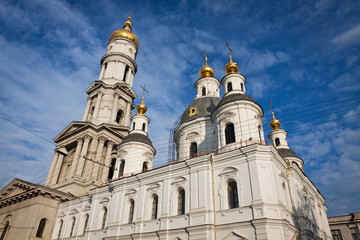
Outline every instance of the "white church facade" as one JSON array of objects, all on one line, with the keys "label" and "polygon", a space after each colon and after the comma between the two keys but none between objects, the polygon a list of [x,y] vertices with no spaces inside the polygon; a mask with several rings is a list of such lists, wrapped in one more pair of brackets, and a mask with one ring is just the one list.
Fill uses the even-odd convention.
[{"label": "white church facade", "polygon": [[[101,60],[101,70],[99,78],[86,91],[89,96],[82,121],[73,122],[54,139],[57,145],[46,183],[47,188],[68,193],[67,198],[59,203],[57,213],[51,224],[51,236],[42,239],[105,239],[109,240],[132,239],[209,239],[213,240],[250,239],[262,240],[267,239],[281,240],[306,239],[332,239],[327,219],[324,198],[304,172],[303,161],[288,145],[286,138],[287,132],[279,128],[281,122],[274,117],[270,124],[274,130],[268,134],[271,144],[266,143],[263,128],[263,109],[246,92],[246,81],[229,53],[230,61],[225,67],[226,74],[220,81],[214,77],[214,70],[208,65],[206,56],[205,65],[200,71],[200,78],[195,82],[196,95],[194,101],[185,109],[174,135],[177,160],[161,167],[153,168],[153,161],[156,151],[147,133],[151,120],[145,115],[147,110],[143,96],[141,104],[136,107],[138,113],[132,116],[133,101],[136,96],[131,87],[138,67],[135,61],[139,45],[138,39],[132,32],[130,17],[123,29],[116,30],[110,37],[106,53]],[[0,231],[7,231],[0,207]],[[224,91],[224,95],[220,97],[220,86]],[[0,239],[7,240],[5,232]]]}]

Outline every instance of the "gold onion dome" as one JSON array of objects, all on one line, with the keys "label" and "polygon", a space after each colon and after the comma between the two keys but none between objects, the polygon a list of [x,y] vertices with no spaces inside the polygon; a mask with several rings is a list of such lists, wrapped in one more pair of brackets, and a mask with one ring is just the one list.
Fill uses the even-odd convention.
[{"label": "gold onion dome", "polygon": [[122,29],[117,30],[112,33],[109,39],[109,43],[112,39],[120,37],[128,39],[132,41],[136,46],[137,49],[139,47],[139,43],[137,38],[135,34],[131,32],[132,30],[132,25],[130,21],[131,19],[130,15],[125,23]]},{"label": "gold onion dome", "polygon": [[144,114],[147,110],[147,108],[145,104],[144,103],[144,97],[142,97],[142,100],[141,105],[140,103],[137,107],[137,110],[139,114],[140,115],[144,115]]},{"label": "gold onion dome", "polygon": [[225,65],[225,68],[224,68],[227,74],[233,73],[237,73],[237,72],[239,68],[237,64],[238,63],[236,63],[232,61],[232,57],[231,54],[229,56],[230,60],[228,64]]},{"label": "gold onion dome", "polygon": [[205,59],[205,65],[204,67],[200,69],[199,73],[201,78],[208,77],[213,77],[214,75],[214,70],[209,66],[208,66],[207,62],[208,60],[206,56]]},{"label": "gold onion dome", "polygon": [[272,118],[273,118],[271,122],[270,121],[270,126],[275,130],[279,130],[280,125],[280,121],[275,118],[274,115],[273,110],[272,113]]}]

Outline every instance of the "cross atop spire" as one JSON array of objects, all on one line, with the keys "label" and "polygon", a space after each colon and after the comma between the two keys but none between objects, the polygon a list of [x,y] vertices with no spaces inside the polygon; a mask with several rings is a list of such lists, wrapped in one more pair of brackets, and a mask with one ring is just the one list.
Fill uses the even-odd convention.
[{"label": "cross atop spire", "polygon": [[225,42],[228,48],[229,52],[230,63],[231,61],[232,63],[232,55],[231,54],[232,50],[229,43],[227,42]]},{"label": "cross atop spire", "polygon": [[205,56],[205,62],[207,66],[208,57],[208,54],[207,53],[206,48],[201,50],[204,52]]},{"label": "cross atop spire", "polygon": [[150,93],[146,90],[145,86],[146,87],[144,83],[144,86],[140,86],[142,85],[139,86],[143,89],[142,100],[144,97],[145,92],[148,93]]}]

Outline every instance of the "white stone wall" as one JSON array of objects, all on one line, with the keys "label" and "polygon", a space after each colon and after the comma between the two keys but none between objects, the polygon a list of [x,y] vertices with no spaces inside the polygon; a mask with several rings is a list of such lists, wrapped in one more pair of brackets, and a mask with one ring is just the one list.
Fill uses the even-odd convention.
[{"label": "white stone wall", "polygon": [[198,98],[203,97],[202,93],[202,89],[205,88],[205,95],[203,96],[209,96],[220,97],[220,93],[219,86],[220,88],[220,83],[216,78],[210,77],[204,77],[206,78],[201,78],[195,83],[195,87],[197,94],[196,93],[196,98]]},{"label": "white stone wall", "polygon": [[[74,232],[74,237],[68,239],[167,239],[216,239],[230,239],[283,239],[289,240],[299,233],[297,229],[297,216],[293,210],[300,206],[301,199],[295,193],[306,186],[310,201],[314,201],[320,209],[310,207],[319,212],[319,216],[314,216],[317,222],[316,235],[321,236],[325,239],[331,239],[330,230],[325,226],[327,222],[323,198],[306,176],[295,168],[288,169],[287,163],[280,157],[272,146],[254,145],[216,155],[211,154],[191,159],[119,179],[106,186],[92,190],[89,195],[61,204],[57,222],[64,220],[63,238],[69,237],[72,217],[76,217],[77,221]],[[227,185],[229,180],[236,181],[238,192],[239,208],[229,209],[228,202]],[[178,199],[178,192],[180,188],[185,189],[185,214],[177,215]],[[151,220],[152,200],[153,193],[159,197],[158,219]],[[90,216],[87,230],[83,233],[81,220],[86,213]],[[129,223],[130,198],[135,204],[133,223]],[[105,228],[101,229],[102,216],[104,207],[108,208]],[[55,226],[52,239],[56,239],[59,226]]]},{"label": "white stone wall", "polygon": [[177,147],[177,160],[182,161],[190,158],[190,146],[194,141],[197,145],[198,156],[201,155],[207,154],[212,152],[218,148],[215,130],[214,125],[209,117],[204,117],[202,118],[198,118],[186,123],[182,124],[180,128],[176,132],[175,140]]},{"label": "white stone wall", "polygon": [[[235,146],[236,148],[250,144],[257,143],[265,144],[264,135],[262,125],[262,118],[263,114],[261,108],[257,104],[247,101],[236,101],[236,102],[222,106],[214,112],[212,118],[214,119],[215,127],[218,139],[219,147],[220,151],[226,151],[233,148]],[[235,136],[235,143],[226,144],[225,135],[225,129],[228,123],[234,124]]]}]

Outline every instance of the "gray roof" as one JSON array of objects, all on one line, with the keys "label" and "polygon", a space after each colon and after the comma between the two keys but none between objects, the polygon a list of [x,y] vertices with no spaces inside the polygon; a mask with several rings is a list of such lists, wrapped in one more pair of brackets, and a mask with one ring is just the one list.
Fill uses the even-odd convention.
[{"label": "gray roof", "polygon": [[278,151],[278,152],[280,156],[284,158],[287,157],[293,157],[301,159],[298,156],[293,150],[285,148],[281,148],[276,150]]},{"label": "gray roof", "polygon": [[[182,115],[181,120],[181,124],[188,122],[201,117],[210,116],[211,114],[215,109],[218,104],[221,100],[219,97],[205,96],[207,97],[203,97],[195,99],[186,109]],[[189,116],[189,112],[191,108],[195,108],[196,110],[196,114]]]},{"label": "gray roof", "polygon": [[249,96],[245,94],[238,93],[236,94],[230,94],[223,98],[217,106],[216,108],[220,108],[222,106],[227,104],[231,102],[238,101],[248,101],[252,102],[256,104],[261,108],[262,112],[264,112],[263,111],[262,107],[258,104]]},{"label": "gray roof", "polygon": [[125,137],[120,145],[125,143],[132,142],[140,142],[148,145],[154,148],[151,141],[146,135],[139,133],[130,133],[129,135]]}]

